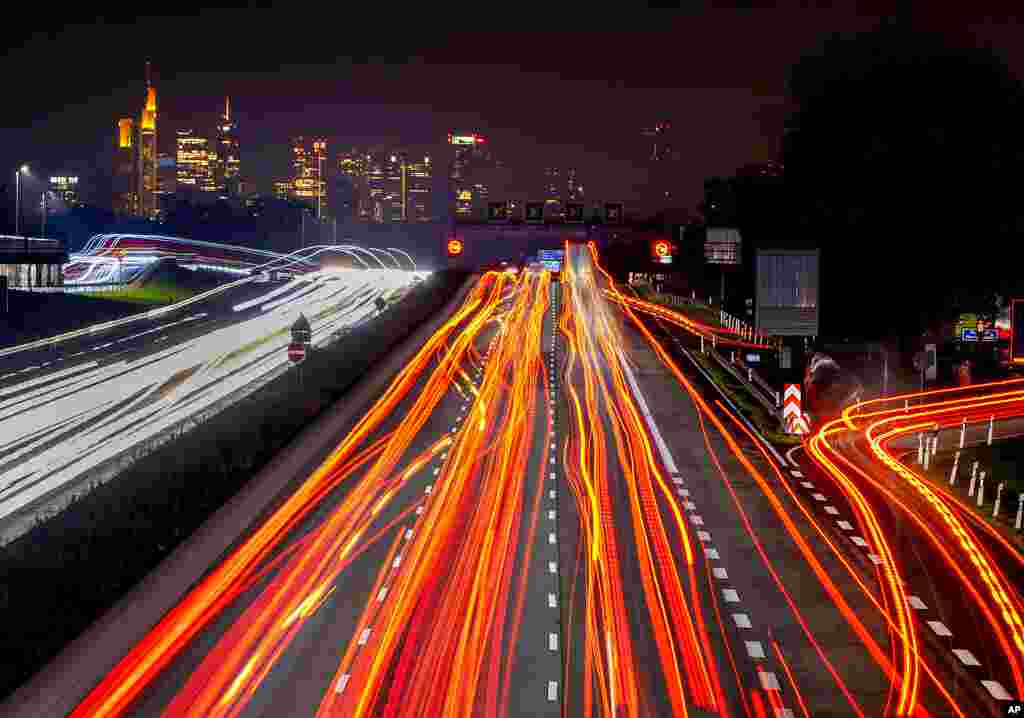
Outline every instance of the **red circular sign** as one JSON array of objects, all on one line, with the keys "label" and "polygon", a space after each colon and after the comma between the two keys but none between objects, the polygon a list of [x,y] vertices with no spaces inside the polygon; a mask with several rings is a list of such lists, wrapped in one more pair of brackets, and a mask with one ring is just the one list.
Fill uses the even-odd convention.
[{"label": "red circular sign", "polygon": [[463,249],[463,244],[461,240],[455,239],[450,239],[447,244],[447,251],[450,256],[456,256],[462,253]]},{"label": "red circular sign", "polygon": [[659,241],[654,244],[654,249],[656,256],[661,257],[668,256],[670,252],[670,248],[668,243],[664,241]]},{"label": "red circular sign", "polygon": [[305,357],[306,353],[306,348],[304,344],[297,342],[289,344],[288,353],[289,359],[294,362],[302,361]]}]

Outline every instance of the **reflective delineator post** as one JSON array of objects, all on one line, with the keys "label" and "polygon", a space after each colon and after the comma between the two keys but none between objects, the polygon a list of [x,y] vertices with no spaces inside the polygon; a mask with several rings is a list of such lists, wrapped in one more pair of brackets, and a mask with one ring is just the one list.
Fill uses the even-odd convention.
[{"label": "reflective delineator post", "polygon": [[702,334],[700,337],[700,350],[703,355],[705,352],[704,340],[704,336]]},{"label": "reflective delineator post", "polygon": [[905,413],[908,412],[909,408],[909,399],[906,399],[905,401],[905,405],[904,409]]},{"label": "reflective delineator post", "polygon": [[731,353],[731,357],[730,359],[731,363],[735,364],[736,360],[736,354],[734,349]]},{"label": "reflective delineator post", "polygon": [[1003,489],[1005,485],[1005,482],[999,482],[997,489],[997,495],[994,506],[992,517],[995,518],[997,517],[999,512],[1001,501],[1001,496]]},{"label": "reflective delineator post", "polygon": [[956,479],[958,470],[958,466],[960,455],[959,449],[955,454],[954,460],[950,475],[949,483],[951,486],[955,486]]},{"label": "reflective delineator post", "polygon": [[993,438],[994,420],[994,414],[990,418],[987,439],[987,445],[991,446]]},{"label": "reflective delineator post", "polygon": [[928,469],[930,464],[931,448],[931,437],[925,439],[925,448],[923,456],[923,468],[926,472]]},{"label": "reflective delineator post", "polygon": [[1020,530],[1022,526],[1022,519],[1024,519],[1024,493],[1018,494],[1018,509],[1015,522],[1015,529]]},{"label": "reflective delineator post", "polygon": [[752,383],[753,382],[752,375],[752,368],[748,367],[747,369],[748,379],[748,383]]},{"label": "reflective delineator post", "polygon": [[977,506],[981,507],[983,503],[984,487],[984,483],[986,475],[986,471],[982,471],[979,475],[979,479],[977,497]]},{"label": "reflective delineator post", "polygon": [[918,444],[917,463],[920,465],[924,463],[924,437],[922,432],[918,432],[918,437],[919,441]]},{"label": "reflective delineator post", "polygon": [[966,425],[966,416],[962,420],[959,445],[960,449],[964,448],[965,441]]},{"label": "reflective delineator post", "polygon": [[978,465],[978,461],[975,460],[972,464],[971,481],[969,487],[969,497],[972,497],[974,494],[976,482],[977,473]]}]

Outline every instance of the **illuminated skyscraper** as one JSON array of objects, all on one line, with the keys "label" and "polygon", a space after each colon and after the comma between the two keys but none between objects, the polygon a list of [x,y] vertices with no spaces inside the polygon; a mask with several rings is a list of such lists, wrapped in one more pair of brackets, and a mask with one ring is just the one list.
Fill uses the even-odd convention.
[{"label": "illuminated skyscraper", "polygon": [[118,121],[117,144],[115,155],[113,184],[114,208],[115,213],[119,215],[135,215],[139,213],[138,198],[139,183],[137,178],[138,164],[136,156],[136,144],[135,122],[130,118],[123,118]]},{"label": "illuminated skyscraper", "polygon": [[293,168],[294,172],[293,189],[293,196],[309,203],[319,219],[328,216],[328,200],[326,183],[323,172],[323,167],[327,157],[327,143],[325,139],[317,138],[312,139],[311,151],[307,148],[303,137],[296,137],[293,141]]},{"label": "illuminated skyscraper", "polygon": [[424,222],[433,220],[431,203],[432,181],[432,171],[431,159],[428,155],[421,160],[411,160],[403,157],[402,172],[402,189],[404,221],[413,222]]},{"label": "illuminated skyscraper", "polygon": [[150,73],[150,66],[147,61],[146,68],[147,94],[139,128],[138,155],[138,178],[139,214],[150,219],[157,215],[158,209],[156,194],[158,186],[157,143],[157,102],[156,91],[151,82]]},{"label": "illuminated skyscraper", "polygon": [[198,136],[191,129],[177,130],[176,175],[176,183],[178,191],[207,191],[214,186],[210,156],[209,141],[204,137]]},{"label": "illuminated skyscraper", "polygon": [[352,148],[349,152],[338,153],[338,168],[339,174],[351,187],[353,204],[352,213],[355,218],[361,220],[369,220],[372,214],[372,208],[369,200],[368,179],[368,171],[371,158],[368,153],[357,148]]},{"label": "illuminated skyscraper", "polygon": [[495,164],[483,136],[476,134],[457,135],[449,133],[448,142],[453,151],[449,176],[455,198],[455,216],[468,216],[472,213],[473,205],[485,201],[488,194],[487,182],[481,182],[474,174],[479,175],[480,170],[491,168]]},{"label": "illuminated skyscraper", "polygon": [[242,192],[240,169],[240,151],[237,133],[237,124],[231,117],[230,98],[225,98],[224,112],[217,127],[217,159],[214,172],[214,183],[217,191],[227,196],[239,196]]},{"label": "illuminated skyscraper", "polygon": [[78,188],[79,178],[76,176],[61,175],[49,177],[49,190],[52,196],[58,200],[62,204],[64,208],[74,208],[80,204],[79,187]]}]

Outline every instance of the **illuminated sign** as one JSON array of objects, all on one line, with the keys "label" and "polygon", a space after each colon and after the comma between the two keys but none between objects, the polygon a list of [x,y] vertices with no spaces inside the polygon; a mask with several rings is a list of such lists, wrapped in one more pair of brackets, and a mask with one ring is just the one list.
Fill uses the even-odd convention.
[{"label": "illuminated sign", "polygon": [[979,337],[978,336],[978,331],[975,329],[963,329],[961,335],[961,340],[964,342],[977,342]]},{"label": "illuminated sign", "polygon": [[981,341],[986,342],[994,342],[998,340],[998,330],[993,328],[994,329],[983,329],[981,332]]},{"label": "illuminated sign", "polygon": [[1024,299],[1014,299],[1011,301],[1010,314],[1011,325],[1010,352],[1010,358],[1013,363],[1018,364],[1024,364]]},{"label": "illuminated sign", "polygon": [[458,192],[457,199],[461,201],[472,201],[472,192],[469,190],[462,190]]},{"label": "illuminated sign", "polygon": [[449,134],[449,143],[453,145],[473,145],[486,142],[484,137],[474,134],[468,135],[453,135]]},{"label": "illuminated sign", "polygon": [[64,186],[77,184],[79,178],[71,176],[51,176],[49,182],[54,185]]},{"label": "illuminated sign", "polygon": [[705,243],[705,263],[712,264],[737,265],[741,263],[741,237],[739,231],[735,229],[719,228],[708,228]]},{"label": "illuminated sign", "polygon": [[461,254],[463,250],[463,244],[461,240],[452,238],[448,241],[447,246],[447,251],[449,256],[457,256]]},{"label": "illuminated sign", "polygon": [[666,240],[657,240],[651,244],[653,262],[657,263],[666,264],[671,264],[673,259],[672,254],[672,248],[670,243]]}]

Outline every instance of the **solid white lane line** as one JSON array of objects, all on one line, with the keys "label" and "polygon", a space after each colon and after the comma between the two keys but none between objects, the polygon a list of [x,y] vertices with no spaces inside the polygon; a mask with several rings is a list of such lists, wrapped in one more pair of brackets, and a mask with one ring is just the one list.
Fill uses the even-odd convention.
[{"label": "solid white lane line", "polygon": [[745,644],[748,655],[753,659],[761,659],[765,658],[765,653],[762,644],[757,641],[745,641]]}]

